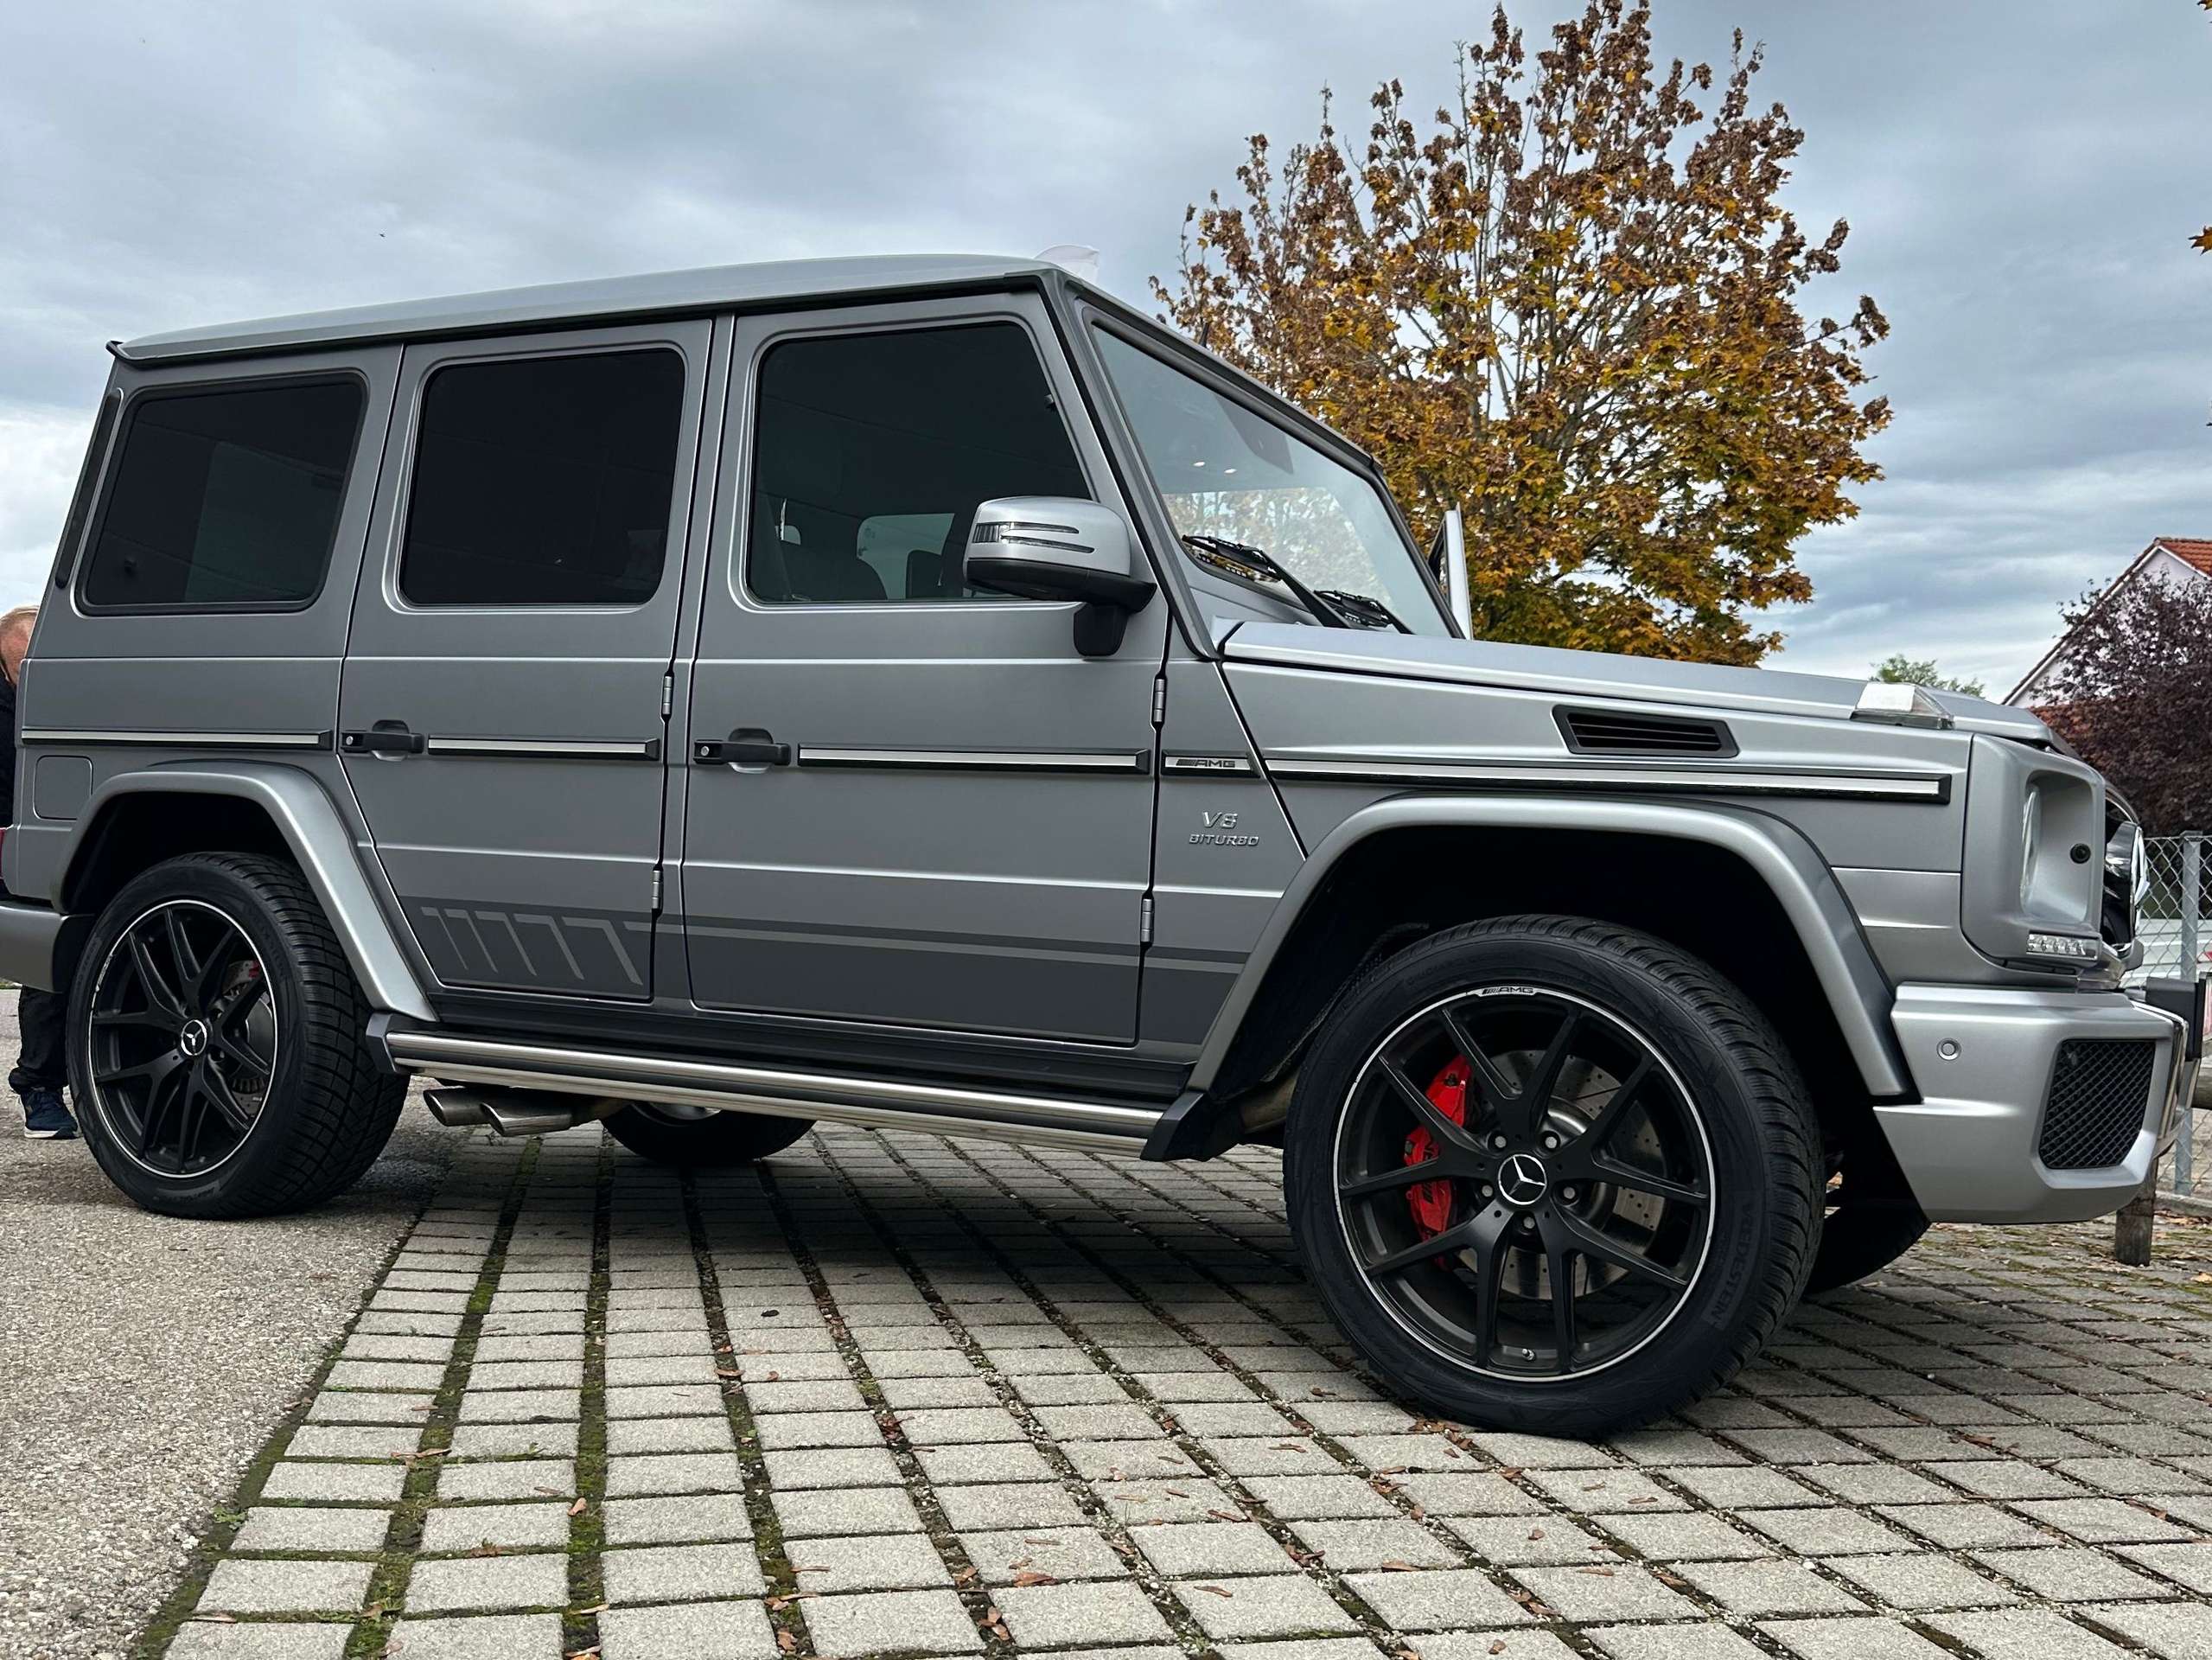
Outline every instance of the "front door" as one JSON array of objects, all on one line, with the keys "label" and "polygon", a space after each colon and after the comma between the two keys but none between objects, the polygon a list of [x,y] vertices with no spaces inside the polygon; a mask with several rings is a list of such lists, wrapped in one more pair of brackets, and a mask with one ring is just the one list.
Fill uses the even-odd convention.
[{"label": "front door", "polygon": [[626,999],[649,998],[664,792],[664,718],[712,324],[704,322],[406,348],[372,550],[360,581],[341,694],[339,750],[406,924],[442,986]]},{"label": "front door", "polygon": [[695,999],[704,1006],[780,1017],[1112,1044],[1133,1042],[1154,787],[1152,702],[1166,628],[1163,599],[1136,616],[1117,654],[1087,660],[1072,645],[1074,607],[982,593],[964,582],[964,553],[977,504],[1001,495],[1072,495],[1120,502],[1040,304],[1002,297],[740,322],[736,342],[725,469],[691,695],[684,859],[686,947]]}]

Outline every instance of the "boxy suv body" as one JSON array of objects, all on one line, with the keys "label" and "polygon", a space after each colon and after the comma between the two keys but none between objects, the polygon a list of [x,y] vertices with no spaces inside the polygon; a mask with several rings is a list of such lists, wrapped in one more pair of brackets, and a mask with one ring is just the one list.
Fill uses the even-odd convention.
[{"label": "boxy suv body", "polygon": [[416,1073],[443,1119],[526,1133],[600,1117],[630,1147],[679,1164],[765,1157],[819,1119],[1175,1159],[1279,1139],[1291,1220],[1318,1294],[1374,1370],[1406,1393],[1478,1421],[1593,1432],[1657,1415],[1731,1375],[1803,1292],[1869,1272],[1935,1220],[2067,1221],[2108,1212],[2141,1187],[2195,1069],[2183,1010],[2124,994],[2137,887],[2133,827],[2096,776],[2026,714],[1946,693],[1466,641],[1369,461],[1318,424],[1143,316],[1049,265],[952,258],[749,266],[296,317],[121,344],[20,688],[18,819],[5,838],[0,972],[68,995],[73,1093],[102,1167],[140,1204],[185,1216],[236,1216],[314,1203],[373,1160]]}]

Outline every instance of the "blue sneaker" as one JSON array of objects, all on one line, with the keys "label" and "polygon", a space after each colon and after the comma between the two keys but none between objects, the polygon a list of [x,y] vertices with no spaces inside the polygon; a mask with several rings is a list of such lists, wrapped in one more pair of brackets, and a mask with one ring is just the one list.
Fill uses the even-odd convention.
[{"label": "blue sneaker", "polygon": [[60,1090],[34,1088],[25,1092],[22,1098],[25,1116],[25,1135],[27,1139],[61,1140],[74,1139],[79,1132],[76,1123],[65,1105]]}]

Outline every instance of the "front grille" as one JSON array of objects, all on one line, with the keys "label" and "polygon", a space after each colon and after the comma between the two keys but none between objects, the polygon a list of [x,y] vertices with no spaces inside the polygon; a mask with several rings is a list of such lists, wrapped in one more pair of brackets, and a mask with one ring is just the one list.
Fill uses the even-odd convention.
[{"label": "front grille", "polygon": [[2155,1059],[2155,1043],[2149,1040],[2072,1039],[2060,1044],[2038,1145],[2038,1156],[2045,1166],[2053,1170],[2103,1168],[2120,1163],[2145,1122]]}]

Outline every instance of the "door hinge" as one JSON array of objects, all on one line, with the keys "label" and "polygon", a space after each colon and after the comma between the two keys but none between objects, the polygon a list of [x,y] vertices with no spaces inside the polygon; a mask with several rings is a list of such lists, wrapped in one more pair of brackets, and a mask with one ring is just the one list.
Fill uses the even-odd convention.
[{"label": "door hinge", "polygon": [[652,914],[658,916],[662,910],[663,873],[661,869],[656,868],[652,872],[651,883],[650,908]]},{"label": "door hinge", "polygon": [[1152,942],[1154,933],[1154,909],[1155,903],[1153,896],[1147,894],[1142,897],[1140,913],[1140,945],[1148,945]]},{"label": "door hinge", "polygon": [[660,713],[664,721],[671,717],[673,711],[673,676],[672,672],[664,675],[660,709]]},{"label": "door hinge", "polygon": [[1167,684],[1164,675],[1157,676],[1153,691],[1151,717],[1153,725],[1157,728],[1163,725],[1167,693]]}]

